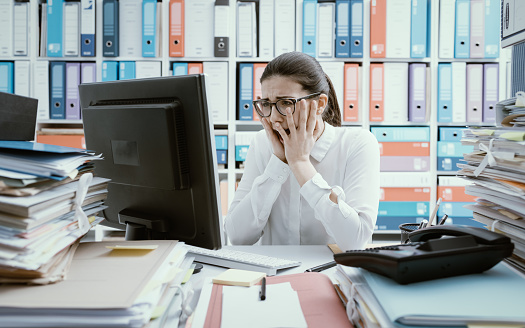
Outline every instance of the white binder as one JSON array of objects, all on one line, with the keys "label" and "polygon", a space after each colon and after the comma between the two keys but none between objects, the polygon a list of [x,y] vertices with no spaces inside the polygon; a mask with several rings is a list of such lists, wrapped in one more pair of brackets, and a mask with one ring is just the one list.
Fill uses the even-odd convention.
[{"label": "white binder", "polygon": [[452,121],[456,123],[462,123],[467,121],[466,118],[466,62],[452,62]]},{"label": "white binder", "polygon": [[122,57],[142,57],[142,0],[119,0],[119,55]]},{"label": "white binder", "polygon": [[203,73],[205,74],[206,86],[206,91],[208,102],[208,107],[209,113],[212,118],[214,123],[227,123],[228,119],[228,62],[203,62]]},{"label": "white binder", "polygon": [[237,57],[257,57],[257,52],[256,48],[257,40],[257,26],[255,6],[255,2],[237,2]]},{"label": "white binder", "polygon": [[29,97],[29,93],[30,85],[29,87],[30,75],[30,63],[31,62],[27,61],[18,60],[14,62],[14,69],[15,73],[14,82],[14,93],[18,95]]},{"label": "white binder", "polygon": [[259,57],[264,57],[273,58],[274,54],[274,0],[259,0]]},{"label": "white binder", "polygon": [[13,25],[13,56],[28,56],[28,39],[29,19],[28,21],[29,13],[28,9],[30,4],[27,2],[14,2],[13,13],[14,20]]},{"label": "white binder", "polygon": [[65,1],[63,5],[64,6],[63,13],[63,38],[64,56],[79,56],[80,42],[79,18],[80,10],[79,2],[73,2]]},{"label": "white binder", "polygon": [[9,57],[13,55],[13,3],[15,3],[11,0],[2,0],[0,3],[0,22],[2,26],[0,36],[0,57]]},{"label": "white binder", "polygon": [[386,3],[386,58],[410,58],[411,14],[411,2],[407,0],[388,0]]},{"label": "white binder", "polygon": [[384,63],[384,122],[389,124],[394,123],[406,123],[408,120],[408,63]]},{"label": "white binder", "polygon": [[330,58],[334,57],[335,37],[335,3],[318,3],[317,6],[317,56],[320,58]]},{"label": "white binder", "polygon": [[295,46],[296,27],[295,0],[279,0],[275,2],[275,30],[274,34],[275,38],[275,57],[286,52],[294,51],[296,47]]},{"label": "white binder", "polygon": [[31,97],[38,99],[37,121],[49,120],[50,117],[49,112],[49,61],[36,61],[34,64],[34,73]]},{"label": "white binder", "polygon": [[439,23],[439,58],[454,58],[454,48],[455,26],[455,0],[440,0]]},{"label": "white binder", "polygon": [[161,62],[157,61],[136,61],[135,66],[135,75],[137,79],[140,78],[161,77]]},{"label": "white binder", "polygon": [[332,83],[337,96],[339,108],[342,111],[344,104],[344,62],[331,62],[321,61],[320,64],[324,71],[329,77]]},{"label": "white binder", "polygon": [[184,31],[185,53],[185,57],[214,57],[214,22],[215,0],[192,0],[184,2],[184,20],[185,24]]}]

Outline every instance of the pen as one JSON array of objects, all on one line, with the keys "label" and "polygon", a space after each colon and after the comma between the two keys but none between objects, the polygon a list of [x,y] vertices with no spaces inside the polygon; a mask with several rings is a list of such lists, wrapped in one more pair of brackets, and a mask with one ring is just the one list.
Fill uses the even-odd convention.
[{"label": "pen", "polygon": [[425,228],[426,225],[428,221],[425,219],[423,219],[420,223],[417,229],[415,230],[419,230],[420,229]]},{"label": "pen", "polygon": [[333,261],[313,267],[306,270],[304,271],[307,272],[320,272],[324,270],[328,269],[336,265],[337,263],[334,261]]},{"label": "pen", "polygon": [[443,225],[448,217],[448,216],[446,213],[441,219],[438,224],[439,225]]},{"label": "pen", "polygon": [[429,218],[428,222],[426,226],[426,227],[430,227],[432,224],[435,218],[440,205],[442,200],[440,197],[437,201],[433,211]]},{"label": "pen", "polygon": [[261,289],[259,295],[260,296],[260,300],[263,301],[266,299],[266,279],[264,276],[262,279],[261,285]]}]

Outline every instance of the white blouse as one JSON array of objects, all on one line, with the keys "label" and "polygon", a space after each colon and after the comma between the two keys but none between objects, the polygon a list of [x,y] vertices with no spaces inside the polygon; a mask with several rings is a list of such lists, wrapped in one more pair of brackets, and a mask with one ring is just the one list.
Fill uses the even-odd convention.
[{"label": "white blouse", "polygon": [[[361,128],[335,127],[325,123],[325,130],[312,149],[311,160],[318,173],[301,187],[288,166],[274,155],[264,129],[258,132],[249,148],[246,159],[244,172],[225,220],[225,228],[228,237],[233,244],[255,244],[260,238],[261,244],[288,245],[310,244],[317,245],[335,243],[343,250],[360,249],[370,240],[376,222],[379,200],[379,148],[375,136],[369,131]],[[331,201],[329,197],[332,189],[338,196],[338,204]]]}]

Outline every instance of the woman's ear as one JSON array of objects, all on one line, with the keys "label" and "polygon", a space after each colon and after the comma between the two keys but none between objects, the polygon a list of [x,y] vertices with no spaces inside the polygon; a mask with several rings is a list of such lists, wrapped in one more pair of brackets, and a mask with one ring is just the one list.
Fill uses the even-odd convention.
[{"label": "woman's ear", "polygon": [[328,97],[326,94],[322,93],[319,97],[318,103],[318,107],[317,114],[322,114],[328,103]]}]

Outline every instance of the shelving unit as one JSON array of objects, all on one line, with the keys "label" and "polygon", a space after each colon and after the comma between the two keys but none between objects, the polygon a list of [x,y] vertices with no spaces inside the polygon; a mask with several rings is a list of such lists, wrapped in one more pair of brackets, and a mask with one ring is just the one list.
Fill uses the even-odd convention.
[{"label": "shelving unit", "polygon": [[[437,199],[437,176],[442,175],[454,175],[454,172],[438,172],[437,167],[437,144],[439,127],[447,126],[484,125],[480,122],[448,123],[439,123],[437,119],[438,77],[438,63],[460,62],[475,63],[499,63],[499,100],[504,99],[508,96],[507,73],[510,62],[510,50],[500,48],[500,57],[496,59],[442,59],[438,57],[439,23],[440,1],[429,1],[430,19],[430,57],[421,59],[411,58],[370,58],[370,0],[363,0],[363,58],[318,58],[318,62],[333,62],[356,63],[360,65],[359,98],[359,122],[343,122],[343,127],[369,129],[373,126],[430,126],[430,169],[428,173],[434,183],[431,187],[431,200]],[[230,14],[229,34],[230,52],[228,57],[169,57],[168,41],[169,33],[169,0],[161,0],[161,29],[160,56],[156,58],[130,57],[102,57],[102,33],[103,25],[102,0],[96,0],[96,57],[39,57],[39,41],[40,37],[39,24],[40,17],[39,12],[40,0],[29,0],[30,5],[29,18],[29,41],[28,56],[0,57],[0,61],[11,61],[24,60],[30,62],[30,70],[33,75],[34,63],[38,61],[56,61],[95,62],[97,67],[97,81],[101,81],[103,61],[160,61],[163,76],[171,75],[171,63],[176,62],[226,62],[228,66],[228,121],[214,122],[215,129],[228,129],[228,168],[219,170],[220,179],[228,179],[228,204],[232,201],[235,190],[235,183],[242,175],[243,170],[235,167],[235,135],[237,131],[256,131],[262,129],[260,122],[242,121],[237,119],[238,64],[245,62],[254,63],[271,61],[274,57],[253,58],[236,56],[236,1],[230,0],[229,6]],[[370,63],[390,63],[392,62],[425,63],[430,69],[430,103],[430,120],[425,123],[410,123],[396,124],[369,122],[369,99]],[[295,50],[302,51],[302,0],[295,0],[296,8],[295,16],[296,24]],[[37,122],[37,128],[50,127],[82,127],[82,120],[46,120]],[[37,86],[31,85],[30,96],[34,96]],[[378,233],[393,233],[393,231],[378,231]]]}]

